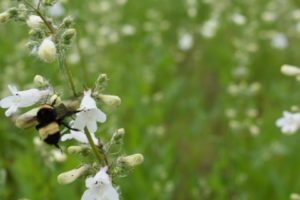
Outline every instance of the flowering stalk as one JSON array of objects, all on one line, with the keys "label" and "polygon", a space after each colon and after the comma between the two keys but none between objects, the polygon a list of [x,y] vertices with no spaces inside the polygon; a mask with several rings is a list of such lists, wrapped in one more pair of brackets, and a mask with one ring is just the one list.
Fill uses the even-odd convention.
[{"label": "flowering stalk", "polygon": [[[77,95],[75,88],[75,85],[73,80],[71,71],[66,63],[66,61],[64,57],[63,52],[59,52],[59,64],[60,68],[64,70],[64,71],[67,76],[68,81],[71,89],[73,93],[73,96],[76,97]],[[29,6],[29,7],[33,9],[34,12],[41,18],[43,22],[51,33],[51,34],[55,36],[56,32],[55,28],[46,20],[45,16],[41,13],[39,9],[41,2],[40,0],[38,3],[38,7],[36,8],[30,3],[26,0],[23,1]]]}]

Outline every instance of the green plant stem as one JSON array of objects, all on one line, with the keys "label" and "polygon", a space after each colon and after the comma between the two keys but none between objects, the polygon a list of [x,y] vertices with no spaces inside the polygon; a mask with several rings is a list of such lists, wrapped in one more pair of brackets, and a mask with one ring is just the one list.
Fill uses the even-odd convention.
[{"label": "green plant stem", "polygon": [[71,71],[67,64],[65,59],[63,55],[63,53],[60,53],[61,58],[59,58],[59,64],[61,68],[61,70],[62,68],[67,76],[68,81],[71,89],[73,93],[73,96],[76,97],[77,95],[74,82],[73,79]]},{"label": "green plant stem", "polygon": [[104,161],[104,163],[106,166],[110,166],[109,165],[106,155],[101,151],[101,153],[99,150],[93,141],[93,140],[89,131],[86,127],[85,130],[86,131],[84,131],[87,137],[89,143],[92,149],[92,150],[99,161],[99,163],[103,163],[101,162]]},{"label": "green plant stem", "polygon": [[35,11],[36,13],[39,17],[41,17],[42,20],[49,30],[53,35],[57,33],[56,32],[55,28],[51,25],[40,11],[39,9],[39,5],[38,8],[35,8],[32,4],[25,0],[24,1],[29,7],[33,9],[34,13]]}]

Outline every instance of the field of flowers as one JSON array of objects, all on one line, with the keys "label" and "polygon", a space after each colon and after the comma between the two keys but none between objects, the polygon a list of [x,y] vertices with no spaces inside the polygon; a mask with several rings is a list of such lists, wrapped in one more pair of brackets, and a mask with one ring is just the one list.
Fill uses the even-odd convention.
[{"label": "field of flowers", "polygon": [[[217,200],[222,199],[239,200],[262,199],[283,200],[300,200],[300,162],[297,158],[300,151],[300,137],[297,131],[300,126],[300,69],[293,66],[300,66],[300,0],[251,0],[247,1],[191,0],[95,0],[84,1],[54,0],[0,0],[0,100],[11,95],[7,85],[14,85],[20,90],[27,90],[46,80],[55,87],[55,93],[63,99],[71,99],[73,95],[68,74],[62,68],[60,56],[65,54],[65,63],[72,74],[77,93],[93,88],[95,81],[105,75],[109,78],[95,88],[102,92],[105,86],[104,94],[117,95],[123,101],[99,101],[98,106],[106,115],[106,121],[98,124],[96,135],[104,142],[109,142],[117,129],[124,128],[125,134],[121,144],[113,148],[108,157],[110,161],[121,157],[138,153],[143,155],[143,163],[112,178],[113,185],[122,200]],[[64,172],[98,161],[84,155],[75,155],[67,151],[68,146],[77,145],[76,141],[70,140],[59,143],[63,153],[57,148],[43,143],[39,138],[39,132],[34,128],[16,128],[14,115],[8,119],[6,109],[0,109],[0,200],[51,200],[80,199],[86,190],[86,174],[68,185],[58,183],[57,176]],[[43,21],[29,19],[35,10],[29,11],[21,17],[22,9],[31,9],[27,5],[39,6],[40,11],[46,16],[50,25],[56,28],[55,24],[66,23],[66,17],[71,16],[74,21],[72,31],[56,34],[65,41],[66,46],[50,41],[57,50],[54,57],[47,51],[41,52],[42,44],[51,32],[38,32],[37,28]],[[19,10],[18,18],[4,18],[13,6]],[[23,113],[38,105],[19,109],[16,115]],[[48,1],[54,6],[45,6]],[[67,26],[62,30],[69,30]]]}]

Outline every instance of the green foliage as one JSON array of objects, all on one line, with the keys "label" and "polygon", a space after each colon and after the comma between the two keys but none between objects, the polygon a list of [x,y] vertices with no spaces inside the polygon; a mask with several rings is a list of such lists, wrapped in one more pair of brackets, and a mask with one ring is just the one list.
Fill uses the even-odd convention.
[{"label": "green foliage", "polygon": [[[299,164],[297,158],[300,147],[298,143],[299,135],[287,136],[281,134],[275,123],[282,111],[299,102],[298,84],[295,80],[280,75],[280,66],[286,63],[299,65],[300,61],[298,54],[300,38],[295,28],[298,20],[292,20],[292,14],[297,8],[298,1],[287,0],[282,7],[275,3],[275,14],[279,16],[275,21],[268,23],[262,20],[262,15],[273,1],[230,1],[223,3],[216,1],[197,1],[198,16],[192,18],[187,15],[185,0],[157,0],[129,1],[122,6],[111,0],[109,11],[101,10],[99,4],[107,1],[68,1],[63,4],[67,13],[73,14],[77,36],[69,54],[77,54],[82,58],[77,62],[70,62],[69,66],[75,79],[76,88],[81,90],[92,85],[100,73],[106,73],[109,78],[106,92],[119,95],[122,99],[122,105],[117,108],[104,107],[109,119],[98,134],[107,139],[121,125],[126,129],[124,149],[128,154],[139,152],[145,156],[145,162],[123,178],[117,180],[123,199],[133,200],[137,199],[148,200],[163,199],[167,200],[210,199],[288,199],[291,193],[300,193]],[[80,164],[71,154],[66,162],[47,166],[32,142],[37,133],[34,129],[22,130],[15,128],[10,120],[4,117],[4,111],[1,109],[0,138],[0,199],[16,199],[20,198],[54,200],[79,199],[85,187],[83,179],[66,186],[57,185],[56,178],[59,173]],[[27,26],[12,22],[0,26],[0,58],[1,73],[0,77],[1,97],[7,94],[7,84],[15,83],[22,89],[32,82],[33,74],[40,74],[48,78],[50,82],[60,86],[67,85],[67,79],[57,75],[61,73],[57,63],[46,64],[41,62],[35,57],[30,56],[25,46],[27,39]],[[249,60],[246,64],[249,71],[248,82],[259,82],[262,88],[261,93],[254,98],[232,98],[227,92],[227,86],[234,82],[231,71],[241,63],[242,58],[235,55],[240,51],[246,54]],[[247,104],[259,109],[259,116],[261,120],[260,135],[253,136],[245,130],[237,132],[227,127],[228,120],[224,114],[227,107],[234,107],[243,110]],[[221,8],[218,29],[215,36],[209,39],[203,37],[199,32],[200,28],[210,17],[212,12]],[[286,34],[289,42],[286,49],[274,49],[266,34],[273,31]],[[182,30],[192,33],[194,40],[193,47],[185,52],[178,49],[178,37]],[[238,11],[248,19],[245,25],[237,26],[230,19],[231,14]],[[125,24],[132,24],[137,31],[131,36],[124,36],[119,32]],[[249,43],[257,45],[257,49],[251,53],[243,48]],[[108,26],[110,32],[105,37],[102,33]],[[243,45],[236,47],[235,41],[241,41]]]}]

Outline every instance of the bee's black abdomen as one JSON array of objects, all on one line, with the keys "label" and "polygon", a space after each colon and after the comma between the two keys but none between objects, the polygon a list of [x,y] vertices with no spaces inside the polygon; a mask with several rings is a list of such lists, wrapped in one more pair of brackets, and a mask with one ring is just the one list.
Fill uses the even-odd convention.
[{"label": "bee's black abdomen", "polygon": [[44,139],[44,143],[45,142],[48,144],[53,145],[57,145],[60,139],[60,132],[58,132],[53,134],[46,136],[48,137]]}]

